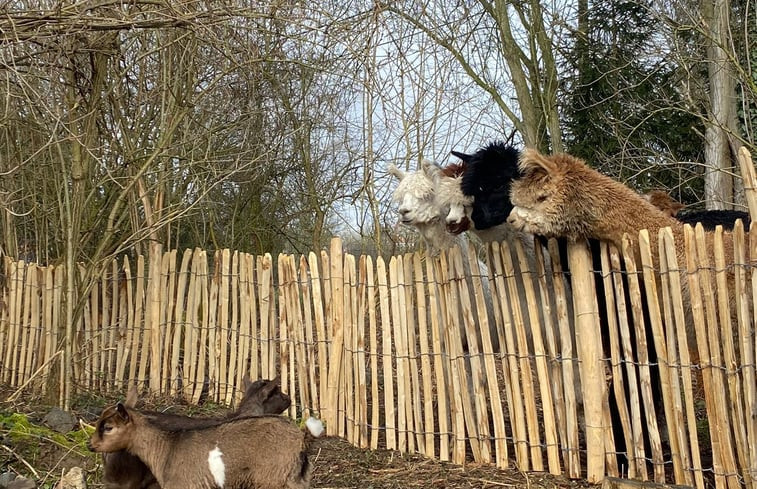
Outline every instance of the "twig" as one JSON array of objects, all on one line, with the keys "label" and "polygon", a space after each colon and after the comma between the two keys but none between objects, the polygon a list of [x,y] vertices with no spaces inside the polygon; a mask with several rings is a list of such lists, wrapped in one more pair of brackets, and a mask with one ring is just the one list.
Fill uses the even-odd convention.
[{"label": "twig", "polygon": [[39,479],[39,475],[35,469],[22,457],[15,452],[14,450],[7,446],[3,444],[4,445],[0,445],[0,446],[13,455],[31,471],[34,475],[35,479]]},{"label": "twig", "polygon": [[19,387],[8,399],[9,403],[15,401],[16,399],[27,385],[39,375],[55,358],[61,354],[63,350],[58,350],[55,354],[51,356],[48,360],[33,373],[30,378]]}]

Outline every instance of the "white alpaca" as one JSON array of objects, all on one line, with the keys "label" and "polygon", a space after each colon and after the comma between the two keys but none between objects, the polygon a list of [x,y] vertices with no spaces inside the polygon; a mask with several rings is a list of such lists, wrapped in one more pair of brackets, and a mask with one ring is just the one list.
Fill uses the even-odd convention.
[{"label": "white alpaca", "polygon": [[463,253],[467,252],[468,240],[465,236],[453,234],[447,231],[442,212],[438,205],[437,194],[434,180],[429,175],[429,167],[437,167],[434,163],[424,159],[422,169],[411,172],[405,172],[399,169],[394,165],[390,165],[388,172],[400,181],[393,193],[392,200],[398,204],[399,219],[402,224],[416,228],[433,254],[438,254],[441,250],[445,250],[458,245]]},{"label": "white alpaca", "polygon": [[[401,223],[417,228],[433,255],[458,245],[462,253],[466,276],[472,276],[468,259],[469,239],[463,234],[455,234],[448,232],[443,217],[447,212],[444,202],[453,198],[445,194],[444,189],[437,188],[431,176],[440,167],[428,160],[423,160],[421,169],[411,172],[403,172],[393,165],[389,166],[389,173],[398,179],[399,183],[392,196],[393,201],[397,203]],[[491,339],[494,350],[498,350],[499,340],[494,319],[490,287],[487,279],[488,269],[485,263],[479,259],[478,265],[482,280],[482,285],[485,299]],[[475,297],[473,297],[473,287],[469,283],[469,290],[471,294],[471,303],[475,306]],[[449,190],[454,191],[454,186],[448,186]]]}]

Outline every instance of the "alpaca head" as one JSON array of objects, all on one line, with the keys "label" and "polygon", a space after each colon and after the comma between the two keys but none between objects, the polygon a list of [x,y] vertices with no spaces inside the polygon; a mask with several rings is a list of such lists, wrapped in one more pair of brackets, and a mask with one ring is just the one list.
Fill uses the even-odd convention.
[{"label": "alpaca head", "polygon": [[429,177],[433,179],[435,186],[435,204],[440,214],[444,219],[447,231],[454,234],[459,234],[469,229],[470,225],[469,217],[472,210],[473,199],[463,194],[461,188],[461,180],[465,170],[465,165],[453,164],[442,168],[430,163],[424,163],[423,168]]},{"label": "alpaca head", "polygon": [[474,227],[478,230],[482,230],[497,226],[505,222],[513,207],[510,198],[511,183],[521,175],[518,165],[519,152],[513,147],[499,141],[495,141],[482,148],[470,155],[453,151],[453,155],[461,159],[465,164],[465,170],[462,176],[461,187],[462,193],[474,200],[470,216]]},{"label": "alpaca head", "polygon": [[582,160],[566,154],[546,156],[533,149],[525,149],[520,157],[519,167],[523,177],[512,183],[511,194],[513,208],[508,219],[510,224],[525,232],[550,237],[566,237],[576,239],[588,236],[586,229],[597,219],[593,212],[594,202],[581,190],[592,184],[583,180],[591,173]]},{"label": "alpaca head", "polygon": [[669,193],[663,190],[653,190],[641,196],[671,217],[675,217],[677,213],[685,207],[685,205],[677,201],[670,196]]},{"label": "alpaca head", "polygon": [[434,182],[423,169],[412,172],[404,172],[392,164],[389,168],[389,173],[400,181],[393,193],[392,200],[397,203],[401,223],[407,225],[420,225],[429,223],[439,218],[438,208],[434,205]]}]

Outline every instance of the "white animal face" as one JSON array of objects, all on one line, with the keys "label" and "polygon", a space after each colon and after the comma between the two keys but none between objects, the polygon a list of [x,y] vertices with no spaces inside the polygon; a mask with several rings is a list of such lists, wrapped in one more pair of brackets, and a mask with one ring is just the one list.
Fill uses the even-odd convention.
[{"label": "white animal face", "polygon": [[458,234],[468,229],[470,225],[470,216],[472,212],[473,198],[462,193],[461,186],[462,173],[456,168],[451,168],[451,176],[446,173],[450,173],[450,167],[443,169],[430,165],[424,165],[424,170],[435,183],[435,205],[443,217],[448,230],[454,234]]},{"label": "white animal face", "polygon": [[401,223],[407,225],[413,225],[426,224],[439,218],[439,212],[434,202],[434,182],[421,170],[408,173],[399,173],[392,172],[400,181],[392,196],[392,200],[397,203]]}]

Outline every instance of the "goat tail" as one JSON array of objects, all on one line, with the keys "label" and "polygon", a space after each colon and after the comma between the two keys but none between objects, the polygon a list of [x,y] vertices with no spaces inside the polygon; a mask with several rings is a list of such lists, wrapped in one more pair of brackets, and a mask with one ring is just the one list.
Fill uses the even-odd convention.
[{"label": "goat tail", "polygon": [[305,428],[308,430],[306,431],[315,438],[320,437],[323,433],[325,429],[324,425],[322,421],[318,419],[313,417],[309,417],[305,423]]}]

